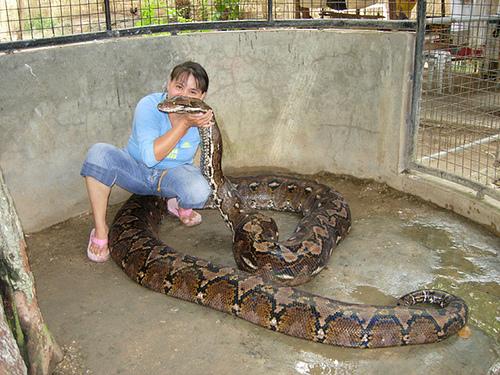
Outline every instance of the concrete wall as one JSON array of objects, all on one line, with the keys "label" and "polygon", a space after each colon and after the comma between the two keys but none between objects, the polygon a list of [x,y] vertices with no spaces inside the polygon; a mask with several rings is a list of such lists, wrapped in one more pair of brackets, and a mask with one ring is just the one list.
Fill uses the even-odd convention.
[{"label": "concrete wall", "polygon": [[[404,178],[399,174],[405,136],[404,132],[409,103],[414,37],[411,33],[397,32],[320,30],[274,30],[213,33],[194,33],[189,35],[128,38],[35,50],[0,56],[0,164],[26,231],[34,231],[88,210],[87,197],[79,170],[88,147],[96,142],[106,142],[121,146],[126,145],[135,104],[143,95],[160,90],[171,68],[177,63],[191,59],[204,65],[210,75],[211,85],[206,101],[214,107],[225,141],[224,167],[230,169],[270,167],[301,173],[331,172],[381,180],[404,190]],[[124,199],[124,192],[114,192],[112,202]]]}]

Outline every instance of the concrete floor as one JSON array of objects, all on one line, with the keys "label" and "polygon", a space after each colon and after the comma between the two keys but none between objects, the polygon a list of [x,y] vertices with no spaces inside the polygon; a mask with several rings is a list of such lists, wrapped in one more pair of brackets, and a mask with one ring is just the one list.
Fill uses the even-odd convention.
[{"label": "concrete floor", "polygon": [[[112,261],[105,264],[93,264],[86,259],[85,250],[92,224],[89,216],[82,216],[28,236],[30,259],[36,282],[40,306],[50,329],[67,354],[55,374],[359,374],[500,374],[500,303],[500,262],[498,258],[500,240],[482,228],[455,215],[373,182],[366,182],[322,175],[318,179],[337,188],[350,202],[354,220],[351,233],[332,256],[329,267],[302,289],[344,301],[379,304],[391,303],[398,296],[422,287],[439,288],[455,293],[467,301],[471,310],[470,327],[473,333],[469,339],[454,337],[438,344],[373,350],[346,349],[313,343],[272,332],[225,314],[149,291],[132,282]],[[217,212],[203,211],[204,222],[196,228],[184,228],[171,216],[163,223],[161,238],[178,250],[227,265],[234,265],[231,253],[231,235]],[[294,228],[297,218],[289,214],[274,214],[283,237]],[[112,207],[111,218],[118,207]]]}]

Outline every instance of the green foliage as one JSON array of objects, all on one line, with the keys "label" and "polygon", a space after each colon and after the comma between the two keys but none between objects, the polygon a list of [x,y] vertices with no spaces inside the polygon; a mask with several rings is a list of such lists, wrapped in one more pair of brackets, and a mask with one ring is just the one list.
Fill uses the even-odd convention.
[{"label": "green foliage", "polygon": [[[16,305],[9,300],[3,301],[1,293],[0,294],[0,303],[2,304],[6,302],[5,306],[4,315],[11,331],[16,341],[20,351],[21,355],[26,362],[29,359],[26,339],[22,329],[20,320]],[[5,285],[5,289],[8,290],[7,294],[12,296],[13,291],[10,285]]]},{"label": "green foliage", "polygon": [[24,22],[24,29],[25,31],[29,31],[44,30],[51,29],[56,26],[55,22],[52,18],[48,17],[36,16],[32,19]]},{"label": "green foliage", "polygon": [[174,22],[178,22],[182,23],[191,22],[193,19],[184,17],[180,14],[181,12],[174,8],[167,8],[166,1],[158,0],[146,0],[141,8],[141,19],[135,22],[135,26],[139,26],[156,25],[166,24]]},{"label": "green foliage", "polygon": [[148,0],[143,3],[141,1],[141,4],[145,4],[141,7],[141,19],[135,23],[138,26],[149,25],[153,24],[157,24],[161,23],[161,20],[157,17],[155,15],[155,10],[149,0]]},{"label": "green foliage", "polygon": [[201,5],[201,19],[204,21],[212,20],[212,17],[210,17],[209,7],[208,4],[208,0],[202,0]]},{"label": "green foliage", "polygon": [[239,0],[216,0],[214,4],[215,6],[215,12],[214,17],[213,15],[214,20],[235,20],[239,19],[240,14],[239,5]]},{"label": "green foliage", "polygon": [[[185,23],[194,21],[189,16],[189,10],[185,8],[177,8],[167,7],[166,0],[145,0],[142,4],[140,11],[140,19],[135,22],[135,26],[160,25],[175,22]],[[201,20],[205,21],[236,20],[240,18],[239,0],[215,0],[213,4],[214,9],[213,14],[207,0],[201,0],[200,15]]]}]

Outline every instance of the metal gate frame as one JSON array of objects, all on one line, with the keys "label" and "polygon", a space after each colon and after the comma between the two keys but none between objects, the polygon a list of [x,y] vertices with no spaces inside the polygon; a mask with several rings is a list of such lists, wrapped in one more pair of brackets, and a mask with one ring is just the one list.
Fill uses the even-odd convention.
[{"label": "metal gate frame", "polygon": [[431,167],[425,166],[416,162],[416,149],[418,130],[420,122],[420,104],[422,96],[422,82],[424,63],[423,55],[426,26],[426,16],[427,0],[418,0],[417,5],[417,13],[416,36],[414,54],[414,69],[412,77],[413,84],[409,117],[407,123],[408,129],[406,143],[406,158],[403,162],[403,168],[405,172],[411,172],[411,170],[415,170],[459,184],[474,190],[478,199],[483,199],[486,194],[500,202],[500,192],[487,186],[457,175]]}]

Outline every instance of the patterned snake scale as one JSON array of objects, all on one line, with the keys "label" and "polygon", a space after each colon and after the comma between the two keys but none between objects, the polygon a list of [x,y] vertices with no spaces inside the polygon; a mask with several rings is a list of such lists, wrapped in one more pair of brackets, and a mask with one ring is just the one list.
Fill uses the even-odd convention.
[{"label": "patterned snake scale", "polygon": [[[369,348],[438,342],[456,333],[467,323],[468,309],[463,300],[445,292],[434,290],[421,290],[410,293],[401,298],[396,306],[379,306],[346,303],[300,291],[292,286],[308,281],[325,267],[333,250],[349,231],[351,220],[349,207],[342,196],[330,187],[303,179],[277,176],[261,176],[226,179],[221,170],[222,145],[220,133],[214,118],[213,126],[201,129],[201,168],[213,191],[208,207],[217,207],[233,233],[233,252],[237,265],[243,271],[216,265],[196,257],[179,253],[158,239],[157,231],[162,218],[167,211],[165,199],[151,196],[133,196],[120,208],[110,229],[111,256],[130,278],[147,288],[231,314],[271,330],[317,342],[348,347]],[[294,233],[288,240],[279,242],[275,221],[256,211],[262,209],[293,212],[303,215]],[[165,112],[203,112],[210,108],[201,100],[179,97],[174,97],[159,104],[158,108]]]}]

